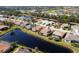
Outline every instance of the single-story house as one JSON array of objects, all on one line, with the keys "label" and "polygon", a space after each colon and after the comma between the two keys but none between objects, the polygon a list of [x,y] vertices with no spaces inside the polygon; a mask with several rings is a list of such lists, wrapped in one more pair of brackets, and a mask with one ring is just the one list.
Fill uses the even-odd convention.
[{"label": "single-story house", "polygon": [[24,27],[26,25],[24,23],[20,23],[20,26]]},{"label": "single-story house", "polygon": [[67,34],[64,39],[65,42],[74,42],[79,43],[79,36],[75,35],[72,33],[67,33]]},{"label": "single-story house", "polygon": [[79,37],[79,25],[74,25],[72,26],[71,27],[72,32],[71,30],[71,32],[75,35],[78,35]]},{"label": "single-story house", "polygon": [[16,19],[15,19],[9,19],[7,20],[16,21]]},{"label": "single-story house", "polygon": [[24,27],[31,30],[32,29],[32,25],[29,24]]},{"label": "single-story house", "polygon": [[0,17],[3,17],[2,13],[1,15],[0,13]]},{"label": "single-story house", "polygon": [[22,21],[20,24],[20,26],[24,27],[29,24],[29,23],[25,21],[26,22]]},{"label": "single-story house", "polygon": [[57,22],[53,24],[54,28],[60,28],[61,27],[61,23]]},{"label": "single-story house", "polygon": [[65,23],[61,25],[61,29],[66,29],[70,27],[70,25],[69,24],[65,24]]},{"label": "single-story house", "polygon": [[58,37],[61,39],[62,37],[63,39],[66,33],[62,31],[57,30],[53,32],[53,36]]},{"label": "single-story house", "polygon": [[15,25],[19,25],[23,24],[23,20],[16,20],[12,21]]},{"label": "single-story house", "polygon": [[34,26],[33,28],[32,26],[32,31],[37,31],[38,32],[44,27],[40,26]]},{"label": "single-story house", "polygon": [[77,25],[77,23],[71,22],[68,23],[72,26],[73,25]]},{"label": "single-story house", "polygon": [[9,15],[3,15],[3,18],[9,18],[11,16]]},{"label": "single-story house", "polygon": [[0,53],[4,53],[10,50],[12,47],[8,42],[1,41],[0,44]]},{"label": "single-story house", "polygon": [[1,23],[2,22],[7,20],[7,18],[0,18]]},{"label": "single-story house", "polygon": [[42,19],[33,18],[32,21],[34,22],[38,22],[44,20]]},{"label": "single-story house", "polygon": [[17,21],[13,23],[16,25],[20,25],[22,23],[18,21]]},{"label": "single-story house", "polygon": [[55,28],[53,27],[55,26],[52,26],[50,28],[52,32]]},{"label": "single-story house", "polygon": [[40,32],[40,34],[45,35],[43,36],[47,36],[51,34],[52,32],[49,27],[43,27]]},{"label": "single-story house", "polygon": [[0,25],[0,29],[1,31],[5,30],[9,28],[9,26],[4,25]]},{"label": "single-story house", "polygon": [[16,19],[16,16],[12,15],[11,17],[10,15],[10,19]]},{"label": "single-story house", "polygon": [[40,26],[45,26],[52,25],[52,21],[44,20],[40,21],[39,21],[35,23],[35,25]]}]

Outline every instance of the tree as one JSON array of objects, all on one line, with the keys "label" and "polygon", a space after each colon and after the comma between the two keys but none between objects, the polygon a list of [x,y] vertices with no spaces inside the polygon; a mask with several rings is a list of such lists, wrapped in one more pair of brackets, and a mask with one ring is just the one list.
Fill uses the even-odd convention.
[{"label": "tree", "polygon": [[3,23],[6,25],[11,26],[9,27],[13,26],[13,23],[9,21],[4,21]]},{"label": "tree", "polygon": [[14,10],[5,10],[4,12],[0,12],[0,14],[12,15],[18,16],[22,14],[21,12]]}]

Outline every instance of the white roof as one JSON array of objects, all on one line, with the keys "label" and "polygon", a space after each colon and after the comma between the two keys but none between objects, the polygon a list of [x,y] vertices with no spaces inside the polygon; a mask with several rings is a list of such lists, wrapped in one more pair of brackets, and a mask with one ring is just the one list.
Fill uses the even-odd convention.
[{"label": "white roof", "polygon": [[73,29],[78,29],[79,31],[79,25],[75,25],[70,27]]},{"label": "white roof", "polygon": [[5,18],[0,18],[0,21],[5,21],[7,19]]},{"label": "white roof", "polygon": [[52,24],[52,21],[43,20],[41,21],[40,21],[34,24],[37,24],[35,25],[45,26],[49,24]]}]

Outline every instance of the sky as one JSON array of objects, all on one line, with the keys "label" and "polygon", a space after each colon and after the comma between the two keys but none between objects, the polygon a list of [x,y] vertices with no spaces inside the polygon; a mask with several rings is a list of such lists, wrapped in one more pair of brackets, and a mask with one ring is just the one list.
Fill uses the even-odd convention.
[{"label": "sky", "polygon": [[79,6],[79,0],[1,0],[0,2],[0,6],[49,6],[47,5],[52,6]]}]

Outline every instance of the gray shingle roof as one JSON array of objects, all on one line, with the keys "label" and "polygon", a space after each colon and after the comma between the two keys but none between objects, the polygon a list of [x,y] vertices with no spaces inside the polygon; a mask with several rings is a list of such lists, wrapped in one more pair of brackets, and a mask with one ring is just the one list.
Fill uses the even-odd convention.
[{"label": "gray shingle roof", "polygon": [[75,35],[71,33],[68,33],[64,39],[67,40],[74,41],[78,41],[79,43],[79,36]]}]

